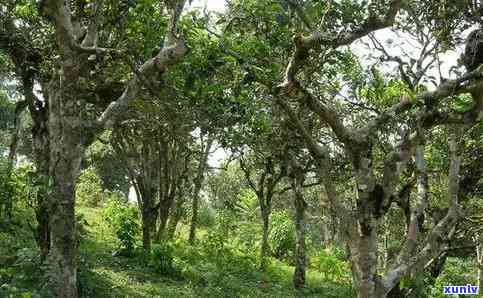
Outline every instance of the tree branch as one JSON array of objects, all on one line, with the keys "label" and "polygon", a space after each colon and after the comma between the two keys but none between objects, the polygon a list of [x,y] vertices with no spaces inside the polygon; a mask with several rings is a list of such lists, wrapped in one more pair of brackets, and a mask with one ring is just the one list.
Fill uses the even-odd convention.
[{"label": "tree branch", "polygon": [[335,37],[329,34],[324,34],[320,32],[316,31],[308,36],[296,35],[294,38],[295,50],[286,69],[284,82],[280,85],[281,89],[287,90],[285,91],[290,94],[292,89],[298,87],[294,85],[296,79],[296,75],[303,66],[310,55],[309,51],[319,45],[328,46],[334,48],[349,44],[373,31],[387,27],[393,24],[395,17],[401,6],[402,0],[393,0],[387,13],[382,19],[372,15],[357,29],[350,32],[344,32]]},{"label": "tree branch", "polygon": [[[186,54],[188,53],[189,49],[183,39],[173,40],[173,44],[165,45],[155,57],[150,59],[143,64],[139,70],[139,76],[134,76],[127,85],[122,95],[115,101],[110,104],[97,120],[97,124],[99,127],[110,128],[118,121],[120,117],[127,108],[129,103],[136,98],[141,90],[141,77],[149,77],[157,72],[162,74],[166,72],[170,66],[174,64]],[[177,2],[170,21],[172,23],[178,20],[183,6],[185,1],[183,0]],[[175,26],[166,33],[165,39],[169,41],[172,39],[172,30],[175,30]]]}]

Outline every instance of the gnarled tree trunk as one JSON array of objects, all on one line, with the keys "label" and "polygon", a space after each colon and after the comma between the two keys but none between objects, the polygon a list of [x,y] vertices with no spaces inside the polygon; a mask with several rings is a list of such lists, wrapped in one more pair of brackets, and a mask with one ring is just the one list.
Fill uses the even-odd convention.
[{"label": "gnarled tree trunk", "polygon": [[158,191],[156,178],[159,174],[157,168],[152,166],[156,155],[154,149],[155,146],[151,146],[151,144],[144,144],[141,149],[141,173],[137,178],[142,203],[141,206],[143,241],[143,247],[146,251],[150,251],[151,247],[152,236],[156,229],[156,220],[158,208],[156,205],[156,195]]},{"label": "gnarled tree trunk", "polygon": [[177,226],[183,215],[183,208],[184,200],[177,199],[176,206],[173,211],[171,215],[168,223],[167,234],[167,238],[169,239],[173,239],[176,232]]},{"label": "gnarled tree trunk", "polygon": [[37,205],[35,209],[35,213],[37,222],[37,225],[35,233],[36,242],[40,249],[41,260],[44,261],[47,257],[50,250],[51,241],[50,240],[50,224],[49,226],[50,217],[48,207],[48,195],[46,190],[41,190],[37,195]]},{"label": "gnarled tree trunk", "polygon": [[208,157],[211,147],[213,143],[213,138],[209,137],[201,153],[198,166],[197,173],[194,183],[194,189],[192,205],[192,216],[189,234],[189,238],[188,240],[190,244],[193,244],[195,240],[197,223],[198,219],[199,198],[202,185],[205,176],[203,175],[205,174]]},{"label": "gnarled tree trunk", "polygon": [[270,251],[268,239],[269,235],[269,224],[270,216],[271,212],[270,207],[266,206],[263,208],[261,208],[262,228],[262,239],[261,243],[260,260],[260,269],[265,270],[267,266],[267,258],[269,254]]},{"label": "gnarled tree trunk", "polygon": [[162,202],[165,202],[162,204],[160,204],[159,215],[159,225],[156,237],[156,241],[159,241],[165,237],[166,229],[167,224],[171,208],[173,204],[174,198],[168,198]]},{"label": "gnarled tree trunk", "polygon": [[479,290],[481,294],[483,291],[483,233],[481,230],[477,235],[477,279],[479,286]]},{"label": "gnarled tree trunk", "polygon": [[295,269],[293,277],[293,284],[296,289],[304,288],[306,279],[305,276],[306,271],[305,268],[306,264],[305,239],[306,231],[305,212],[307,205],[304,199],[303,194],[302,188],[303,184],[303,177],[301,173],[294,178],[293,177],[292,186],[294,191],[295,219],[296,238],[295,261]]},{"label": "gnarled tree trunk", "polygon": [[36,110],[32,107],[29,107],[31,115],[34,120],[34,124],[32,128],[33,148],[35,160],[35,164],[37,168],[37,179],[41,179],[41,186],[37,194],[36,201],[35,212],[37,223],[36,233],[35,237],[41,253],[41,259],[44,260],[47,258],[51,245],[50,216],[49,206],[48,181],[49,174],[50,152],[48,129],[48,117],[46,109]]},{"label": "gnarled tree trunk", "polygon": [[59,78],[53,79],[49,86],[49,124],[50,146],[50,160],[49,167],[51,191],[49,196],[51,240],[51,248],[48,259],[50,270],[49,276],[56,297],[65,297],[74,298],[78,296],[77,290],[76,257],[77,250],[75,204],[75,186],[80,170],[81,161],[84,149],[82,142],[82,122],[79,118],[81,107],[76,97],[78,73],[77,63],[73,63],[75,58],[64,52],[62,72]]}]

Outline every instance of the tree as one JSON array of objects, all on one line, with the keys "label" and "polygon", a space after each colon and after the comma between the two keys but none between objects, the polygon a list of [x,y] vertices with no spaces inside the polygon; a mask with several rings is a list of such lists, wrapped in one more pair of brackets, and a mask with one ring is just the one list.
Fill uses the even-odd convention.
[{"label": "tree", "polygon": [[[74,188],[79,174],[82,157],[86,147],[93,141],[93,136],[107,127],[112,127],[126,109],[128,103],[142,91],[144,78],[164,73],[173,63],[186,54],[188,50],[183,40],[176,35],[178,20],[184,5],[184,1],[165,3],[171,15],[163,47],[155,56],[144,63],[127,84],[122,94],[103,111],[94,121],[87,119],[82,112],[86,105],[86,97],[81,94],[86,90],[82,83],[89,78],[89,68],[95,66],[87,62],[110,53],[121,53],[118,49],[110,49],[98,47],[98,38],[103,32],[99,20],[102,13],[102,2],[95,2],[87,14],[83,6],[71,7],[71,2],[57,1],[40,1],[40,13],[53,22],[54,33],[59,56],[59,69],[54,68],[50,73],[49,82],[43,85],[44,102],[48,102],[48,124],[48,151],[42,156],[49,156],[48,171],[52,187],[49,199],[52,245],[49,255],[50,275],[54,293],[59,297],[77,297],[76,276],[75,203]],[[12,4],[6,8],[10,10],[16,6]],[[88,23],[87,27],[81,27],[83,23]],[[88,135],[86,129],[91,130]]]},{"label": "tree", "polygon": [[195,179],[194,177],[194,188],[192,202],[192,216],[190,228],[188,241],[193,244],[195,240],[196,229],[198,218],[199,198],[202,185],[205,175],[206,170],[208,163],[208,159],[209,155],[213,142],[213,137],[208,136],[205,144],[203,138],[200,138],[201,142],[201,150],[199,155],[198,166]]},{"label": "tree", "polygon": [[296,239],[295,272],[294,270],[293,283],[295,288],[299,289],[305,286],[305,274],[306,258],[305,247],[306,249],[305,236],[306,232],[305,211],[307,207],[307,204],[304,199],[303,194],[304,175],[302,167],[294,160],[293,160],[291,165],[292,187],[294,194],[295,218]]},{"label": "tree", "polygon": [[267,258],[269,254],[269,244],[268,240],[269,234],[270,216],[272,209],[272,200],[275,194],[276,188],[279,184],[282,178],[286,177],[286,166],[282,159],[277,159],[277,155],[264,154],[263,152],[253,152],[252,159],[249,164],[244,156],[239,159],[240,167],[244,173],[248,185],[255,193],[257,197],[260,209],[260,213],[262,221],[262,237],[260,255],[260,266],[262,269],[266,269],[267,263]]}]

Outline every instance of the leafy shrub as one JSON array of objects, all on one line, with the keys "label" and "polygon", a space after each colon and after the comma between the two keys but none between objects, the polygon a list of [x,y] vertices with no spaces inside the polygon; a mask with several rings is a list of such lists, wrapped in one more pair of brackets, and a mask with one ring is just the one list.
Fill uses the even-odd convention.
[{"label": "leafy shrub", "polygon": [[213,232],[209,232],[203,242],[203,246],[205,250],[208,254],[212,254],[216,256],[217,257],[223,254],[224,246],[225,245],[223,236],[216,232],[217,231],[211,231]]},{"label": "leafy shrub", "polygon": [[76,188],[76,198],[77,202],[81,205],[92,207],[97,207],[103,199],[102,181],[101,179],[93,168],[88,168],[83,171],[80,176]]},{"label": "leafy shrub", "polygon": [[164,242],[161,244],[156,244],[152,247],[149,261],[149,265],[157,272],[161,274],[170,275],[176,272],[174,264],[174,251],[173,246],[171,242]]},{"label": "leafy shrub", "polygon": [[247,252],[251,252],[253,251],[253,247],[257,247],[257,242],[259,238],[260,232],[261,232],[259,227],[254,224],[254,223],[249,221],[245,221],[240,223],[237,228],[238,236],[236,239],[239,245]]},{"label": "leafy shrub", "polygon": [[279,211],[273,213],[271,217],[271,231],[269,237],[269,242],[275,257],[281,260],[285,259],[289,259],[294,256],[295,241],[295,227],[293,221],[291,217],[287,211]]},{"label": "leafy shrub", "polygon": [[202,200],[200,203],[198,215],[198,223],[199,227],[212,227],[215,223],[215,218],[213,210],[209,208]]},{"label": "leafy shrub", "polygon": [[205,236],[202,242],[202,247],[205,255],[211,259],[215,262],[219,264],[223,263],[229,252],[228,253],[229,248],[227,246],[230,236],[234,228],[233,222],[237,221],[233,218],[234,214],[227,210],[220,210],[216,216],[216,224],[209,231]]},{"label": "leafy shrub", "polygon": [[80,214],[76,214],[76,238],[78,242],[79,243],[86,239],[87,237],[88,231],[87,229],[88,223],[85,217],[85,215],[78,213]]},{"label": "leafy shrub", "polygon": [[134,250],[136,239],[140,229],[138,215],[138,211],[136,207],[132,206],[128,203],[120,201],[115,198],[110,198],[103,211],[107,222],[110,228],[113,230],[117,237],[124,254],[128,256],[131,256]]},{"label": "leafy shrub", "polygon": [[[428,287],[426,283],[426,290],[429,288],[430,292],[427,297],[434,297],[438,298],[449,297],[443,294],[443,286],[456,285],[477,284],[476,264],[474,263],[474,259],[470,258],[464,258],[448,257],[445,263],[443,271],[441,273],[435,281],[433,287],[429,287]],[[421,287],[415,290],[422,291]],[[480,288],[480,293],[482,291]]]},{"label": "leafy shrub", "polygon": [[318,252],[311,260],[311,266],[317,270],[322,273],[324,279],[328,281],[339,282],[350,282],[351,278],[348,262],[342,259],[342,253],[340,249],[334,248],[327,248]]}]

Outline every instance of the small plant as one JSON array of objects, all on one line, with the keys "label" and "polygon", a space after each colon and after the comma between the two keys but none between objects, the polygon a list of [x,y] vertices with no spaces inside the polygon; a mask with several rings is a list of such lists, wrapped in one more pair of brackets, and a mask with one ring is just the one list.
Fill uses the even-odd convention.
[{"label": "small plant", "polygon": [[122,255],[131,256],[135,247],[136,237],[139,233],[138,210],[134,206],[130,206],[129,203],[122,202],[112,197],[107,203],[104,211],[104,215],[109,226],[113,230],[117,237],[122,250]]},{"label": "small plant", "polygon": [[341,251],[336,248],[327,248],[318,252],[316,256],[311,259],[311,265],[320,272],[321,272],[325,280],[329,281],[338,282],[350,282],[350,272],[348,262],[341,260]]},{"label": "small plant", "polygon": [[89,225],[85,217],[85,215],[81,214],[76,214],[76,238],[79,244],[87,238],[88,234],[87,226]]},{"label": "small plant", "polygon": [[174,260],[174,250],[172,244],[169,242],[165,242],[161,244],[154,244],[151,251],[149,263],[151,267],[155,269],[155,271],[161,274],[170,275],[176,272],[175,267],[173,262]]},{"label": "small plant", "polygon": [[102,200],[103,196],[102,185],[102,180],[93,168],[88,168],[83,171],[80,176],[76,188],[76,199],[80,205],[84,205],[90,207],[97,207]]},{"label": "small plant", "polygon": [[292,219],[289,213],[285,211],[281,211],[279,212],[274,212],[272,216],[272,226],[269,238],[271,248],[275,257],[281,260],[285,259],[289,259],[293,256],[294,252],[295,244],[295,227]]}]

